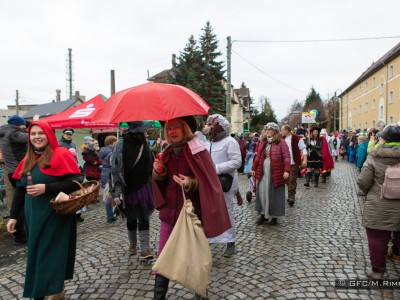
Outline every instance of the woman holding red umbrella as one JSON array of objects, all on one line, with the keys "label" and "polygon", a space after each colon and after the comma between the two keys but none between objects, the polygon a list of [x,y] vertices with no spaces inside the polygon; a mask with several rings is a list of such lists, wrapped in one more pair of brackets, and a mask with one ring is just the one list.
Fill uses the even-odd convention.
[{"label": "woman holding red umbrella", "polygon": [[[173,229],[183,205],[182,186],[188,199],[191,199],[197,216],[201,221],[207,238],[218,236],[231,227],[229,216],[221,187],[213,162],[209,153],[205,148],[202,142],[195,138],[193,133],[196,129],[194,117],[181,117],[166,122],[164,129],[166,140],[169,146],[163,151],[160,159],[155,159],[153,166],[153,191],[155,199],[155,205],[159,212],[159,217],[161,221],[160,230],[160,237],[158,254],[161,253]],[[155,281],[154,299],[165,299],[168,288],[169,279],[157,273]],[[190,129],[188,124],[195,124]],[[201,299],[196,294],[195,299]]]}]

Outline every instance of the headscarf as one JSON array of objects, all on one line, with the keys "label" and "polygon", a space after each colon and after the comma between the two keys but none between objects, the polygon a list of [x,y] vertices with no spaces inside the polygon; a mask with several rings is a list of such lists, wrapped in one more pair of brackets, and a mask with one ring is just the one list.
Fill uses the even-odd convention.
[{"label": "headscarf", "polygon": [[[37,125],[42,129],[46,136],[52,150],[52,156],[50,160],[50,168],[42,168],[39,166],[41,172],[46,175],[51,176],[63,176],[69,174],[80,174],[79,168],[73,155],[68,149],[59,146],[57,138],[49,124],[45,121],[40,120],[35,122],[32,122],[28,129],[28,136],[29,138],[32,126]],[[22,177],[20,174],[24,166],[26,156],[20,163],[14,173],[13,178],[18,180]],[[28,152],[33,146],[29,139],[28,146]]]}]

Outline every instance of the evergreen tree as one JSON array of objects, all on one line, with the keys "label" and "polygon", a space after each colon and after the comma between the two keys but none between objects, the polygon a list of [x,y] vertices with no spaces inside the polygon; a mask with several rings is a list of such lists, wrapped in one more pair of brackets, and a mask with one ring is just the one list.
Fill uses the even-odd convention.
[{"label": "evergreen tree", "polygon": [[201,90],[200,85],[199,75],[202,71],[202,63],[201,52],[193,35],[191,35],[183,51],[178,58],[179,63],[176,66],[174,70],[175,72],[175,77],[169,77],[169,82],[175,84],[181,85],[186,87],[200,94]]},{"label": "evergreen tree", "polygon": [[218,41],[209,22],[207,22],[205,27],[202,29],[203,33],[200,37],[200,43],[203,71],[200,76],[200,89],[199,93],[203,98],[211,107],[210,114],[215,113],[225,114],[226,110],[226,92],[222,83],[224,72],[223,68],[224,68],[223,62],[217,59],[223,54],[218,51]]}]

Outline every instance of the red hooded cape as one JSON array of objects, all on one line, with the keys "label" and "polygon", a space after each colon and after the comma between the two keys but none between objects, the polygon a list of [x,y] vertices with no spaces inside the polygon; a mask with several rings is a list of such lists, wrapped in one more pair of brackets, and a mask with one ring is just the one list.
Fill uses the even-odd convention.
[{"label": "red hooded cape", "polygon": [[322,152],[323,162],[322,173],[324,173],[333,169],[334,169],[334,164],[333,159],[331,155],[327,140],[326,139],[323,135],[322,137],[323,141],[322,146]]},{"label": "red hooded cape", "polygon": [[[46,175],[53,176],[61,176],[69,174],[80,174],[80,172],[76,161],[72,153],[66,148],[60,147],[55,134],[52,129],[46,121],[40,121],[32,122],[28,129],[28,151],[33,147],[29,139],[32,126],[36,125],[40,127],[44,132],[52,149],[53,154],[51,159],[49,168],[43,168],[39,167],[41,172]],[[19,164],[13,175],[13,178],[18,180],[22,177],[20,174],[23,168],[26,159],[26,155],[25,157]]]},{"label": "red hooded cape", "polygon": [[[192,153],[188,143],[183,144],[183,152],[189,166],[199,183],[198,188],[199,192],[202,218],[204,231],[207,238],[216,237],[232,227],[223,193],[219,179],[215,170],[215,167],[211,157],[206,149],[195,154]],[[166,202],[155,180],[152,180],[153,191],[156,207],[160,207]],[[165,159],[169,155],[162,155],[162,160]],[[171,151],[172,147],[168,147],[165,151]]]}]

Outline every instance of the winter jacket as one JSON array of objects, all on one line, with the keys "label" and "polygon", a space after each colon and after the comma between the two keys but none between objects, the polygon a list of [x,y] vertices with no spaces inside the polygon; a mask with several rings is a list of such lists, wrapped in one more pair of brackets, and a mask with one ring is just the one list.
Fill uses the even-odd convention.
[{"label": "winter jacket", "polygon": [[59,139],[59,144],[60,146],[68,149],[73,148],[76,150],[77,148],[76,149],[76,144],[71,141],[73,140],[68,140],[66,139],[62,136],[60,140]]},{"label": "winter jacket", "polygon": [[110,177],[111,167],[110,162],[110,158],[112,153],[113,147],[111,144],[110,146],[106,146],[101,148],[99,154],[100,158],[102,162],[101,179],[101,187],[103,187],[104,188]]},{"label": "winter jacket", "polygon": [[101,170],[102,160],[101,160],[99,155],[95,149],[89,149],[87,146],[82,152],[82,157],[85,162],[86,162],[85,166],[84,170],[85,169],[84,173],[86,178],[92,178],[96,180],[100,180],[101,176]]},{"label": "winter jacket", "polygon": [[8,173],[10,174],[14,172],[20,162],[24,157],[26,155],[28,142],[28,133],[23,130],[17,126],[6,124],[0,127],[0,147],[2,151],[3,159],[5,163]]},{"label": "winter jacket", "polygon": [[[272,143],[270,151],[271,168],[272,176],[272,180],[275,187],[286,184],[288,181],[283,178],[283,173],[286,172],[290,173],[291,167],[291,161],[289,149],[286,142],[282,139],[278,144]],[[267,144],[266,141],[261,141],[257,154],[254,159],[252,169],[255,173],[255,178],[258,182],[262,178],[263,174],[264,165],[264,161],[266,158],[266,153],[265,149]]]},{"label": "winter jacket", "polygon": [[360,190],[362,192],[366,195],[362,220],[362,225],[368,228],[389,231],[400,231],[400,200],[384,200],[380,199],[381,185],[384,181],[385,173],[388,165],[393,165],[400,162],[400,143],[389,143],[370,152],[358,178],[357,183]]},{"label": "winter jacket", "polygon": [[358,147],[356,157],[356,164],[357,168],[361,169],[366,159],[368,154],[367,151],[369,141],[365,141]]}]

